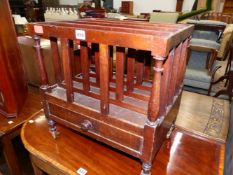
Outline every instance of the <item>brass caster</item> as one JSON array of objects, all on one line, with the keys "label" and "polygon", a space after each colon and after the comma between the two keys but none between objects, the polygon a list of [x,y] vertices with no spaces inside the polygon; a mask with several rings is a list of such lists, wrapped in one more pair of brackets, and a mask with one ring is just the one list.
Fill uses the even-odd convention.
[{"label": "brass caster", "polygon": [[52,135],[53,139],[57,139],[59,135],[59,132],[55,131],[50,131],[51,135]]},{"label": "brass caster", "polygon": [[143,173],[145,172],[142,170],[140,175],[151,175],[151,172],[147,173]]},{"label": "brass caster", "polygon": [[149,163],[144,163],[143,162],[142,167],[141,175],[151,175],[151,171],[152,165]]}]

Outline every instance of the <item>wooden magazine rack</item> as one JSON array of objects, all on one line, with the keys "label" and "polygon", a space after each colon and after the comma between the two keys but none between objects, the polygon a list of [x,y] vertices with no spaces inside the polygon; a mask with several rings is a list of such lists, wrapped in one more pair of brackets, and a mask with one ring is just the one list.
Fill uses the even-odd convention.
[{"label": "wooden magazine rack", "polygon": [[[56,137],[56,129],[55,122],[65,125],[120,150],[138,158],[143,162],[141,174],[150,174],[151,167],[153,159],[165,139],[176,118],[181,95],[186,64],[187,47],[189,43],[190,36],[194,26],[181,24],[161,24],[133,21],[122,21],[99,19],[83,19],[76,21],[67,21],[48,23],[32,23],[27,25],[28,34],[34,36],[42,85],[41,87],[44,98],[44,110],[48,120],[52,134]],[[57,82],[55,85],[48,85],[47,74],[44,65],[43,56],[40,47],[40,37],[46,38],[50,39],[55,73]],[[61,59],[59,54],[58,39],[60,40],[61,50]],[[116,48],[115,55],[117,59],[113,59],[112,48]],[[79,48],[79,52],[78,56],[74,54],[74,48]]]}]

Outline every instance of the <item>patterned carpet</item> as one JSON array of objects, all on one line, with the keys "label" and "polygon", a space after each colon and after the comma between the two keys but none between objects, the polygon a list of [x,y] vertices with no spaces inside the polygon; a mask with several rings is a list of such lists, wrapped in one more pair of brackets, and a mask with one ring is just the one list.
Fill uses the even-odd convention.
[{"label": "patterned carpet", "polygon": [[225,100],[216,98],[189,92],[183,91],[180,108],[179,111],[176,122],[176,126],[179,128],[197,135],[202,136],[206,138],[215,140],[224,143],[226,142],[229,125],[230,109],[229,101]]}]

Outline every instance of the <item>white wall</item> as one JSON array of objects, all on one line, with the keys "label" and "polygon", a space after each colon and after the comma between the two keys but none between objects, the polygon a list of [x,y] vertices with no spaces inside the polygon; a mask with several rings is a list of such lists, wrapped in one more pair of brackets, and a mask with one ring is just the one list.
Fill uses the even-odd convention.
[{"label": "white wall", "polygon": [[60,2],[60,4],[65,5],[78,5],[76,4],[81,3],[84,1],[82,0],[59,0]]},{"label": "white wall", "polygon": [[195,0],[184,0],[182,10],[182,12],[190,12],[191,11],[194,4]]},{"label": "white wall", "polygon": [[[144,13],[150,13],[154,10],[172,11],[175,11],[176,9],[176,4],[177,0],[131,0],[134,1],[134,14],[139,15],[137,14]],[[121,5],[121,1],[123,0],[113,0],[114,4],[114,8],[118,10]]]},{"label": "white wall", "polygon": [[[176,4],[177,0],[131,0],[134,1],[134,14],[138,15],[139,14],[143,12],[146,13],[150,13],[154,10],[171,11],[175,11],[176,9]],[[60,0],[60,4],[75,5],[76,5],[83,2],[83,0]],[[191,9],[194,2],[194,0],[184,0],[183,9],[182,7],[183,11],[186,11]],[[121,5],[121,1],[123,0],[113,0],[114,8],[118,10]]]}]

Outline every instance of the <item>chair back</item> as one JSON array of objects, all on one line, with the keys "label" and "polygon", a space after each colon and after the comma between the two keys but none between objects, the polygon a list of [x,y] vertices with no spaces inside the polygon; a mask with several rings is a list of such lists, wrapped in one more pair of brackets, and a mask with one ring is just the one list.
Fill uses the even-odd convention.
[{"label": "chair back", "polygon": [[220,41],[220,48],[217,56],[218,60],[226,60],[229,54],[230,48],[231,42],[232,44],[233,34],[233,24],[228,24],[225,29],[223,33],[222,37]]},{"label": "chair back", "polygon": [[179,13],[175,12],[155,12],[150,14],[150,18],[149,22],[164,23],[176,23],[179,15]]},{"label": "chair back", "polygon": [[209,13],[205,13],[202,17],[201,15],[201,19],[213,20],[217,21],[221,21],[229,24],[232,23],[233,23],[233,16],[228,14],[219,13],[215,12],[207,12]]}]

